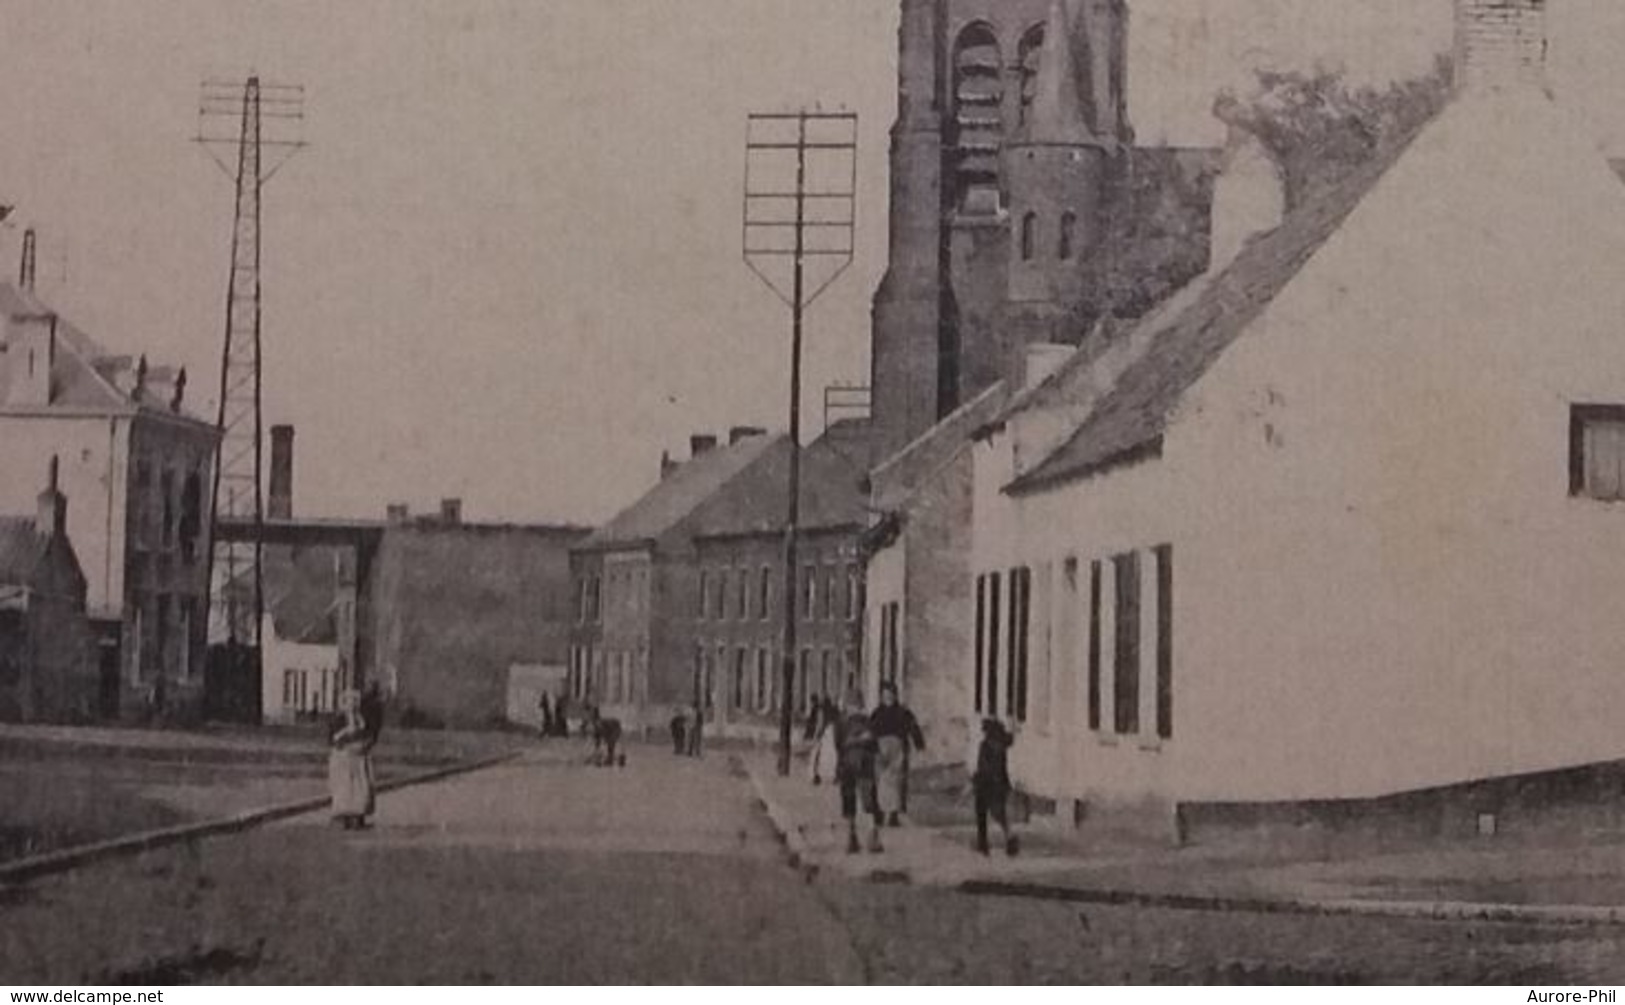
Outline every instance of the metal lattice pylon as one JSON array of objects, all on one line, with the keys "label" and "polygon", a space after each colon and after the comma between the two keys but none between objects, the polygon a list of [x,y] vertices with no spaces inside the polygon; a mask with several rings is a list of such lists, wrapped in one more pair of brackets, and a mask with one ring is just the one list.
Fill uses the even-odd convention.
[{"label": "metal lattice pylon", "polygon": [[[212,548],[210,642],[258,647],[263,609],[261,562],[263,547],[260,530],[264,514],[262,462],[261,194],[272,174],[304,143],[301,139],[265,135],[267,120],[274,124],[302,123],[304,92],[298,85],[265,84],[251,75],[244,83],[205,81],[201,87],[198,141],[235,182],[236,195],[217,424],[222,435],[213,488],[214,519],[250,523],[257,529],[252,541],[221,541],[217,534]],[[240,130],[236,138],[210,134],[210,123],[240,118]],[[228,143],[236,148],[235,170],[221,152]],[[283,151],[269,166],[263,157],[267,147]]]}]

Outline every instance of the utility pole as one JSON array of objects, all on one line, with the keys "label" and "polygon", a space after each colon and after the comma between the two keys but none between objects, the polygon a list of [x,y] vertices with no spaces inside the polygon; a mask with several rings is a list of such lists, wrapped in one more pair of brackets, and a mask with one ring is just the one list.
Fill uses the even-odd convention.
[{"label": "utility pole", "polygon": [[[789,774],[796,695],[798,570],[799,551],[802,358],[805,310],[849,267],[853,259],[856,218],[857,114],[849,112],[800,111],[787,113],[751,113],[747,118],[742,245],[746,264],[791,310],[788,503],[784,545],[783,612],[778,769],[780,776]],[[790,276],[781,274],[787,263]]]},{"label": "utility pole", "polygon": [[[263,606],[262,372],[261,197],[266,182],[305,144],[303,140],[304,88],[298,85],[264,83],[255,75],[242,82],[205,79],[200,88],[197,142],[235,184],[235,213],[227,289],[218,419],[222,440],[214,472],[213,519],[231,518],[250,521],[256,529],[251,542],[217,542],[211,531],[210,643],[227,643],[239,656],[245,647],[257,671]],[[235,134],[227,131],[231,122],[239,124]]]}]

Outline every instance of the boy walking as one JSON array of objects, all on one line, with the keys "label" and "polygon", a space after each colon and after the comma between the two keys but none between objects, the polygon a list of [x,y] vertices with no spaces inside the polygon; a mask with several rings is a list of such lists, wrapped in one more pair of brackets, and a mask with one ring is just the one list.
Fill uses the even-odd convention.
[{"label": "boy walking", "polygon": [[983,737],[979,745],[976,770],[972,778],[977,832],[977,850],[985,856],[989,854],[988,833],[988,816],[992,816],[1003,832],[1007,855],[1017,855],[1017,842],[1009,827],[1007,811],[1007,800],[1012,787],[1008,771],[1008,750],[1015,740],[998,720],[986,718],[983,722]]},{"label": "boy walking", "polygon": [[835,726],[835,738],[838,755],[836,775],[840,792],[841,808],[848,832],[847,852],[854,855],[860,851],[856,820],[861,800],[862,810],[870,819],[868,850],[875,854],[883,850],[879,834],[881,818],[876,789],[876,764],[878,744],[860,695],[848,695],[844,714]]}]

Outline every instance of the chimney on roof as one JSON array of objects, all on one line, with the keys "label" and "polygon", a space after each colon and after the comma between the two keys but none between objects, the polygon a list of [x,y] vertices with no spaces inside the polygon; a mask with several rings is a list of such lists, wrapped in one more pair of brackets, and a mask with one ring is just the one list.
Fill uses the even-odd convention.
[{"label": "chimney on roof", "polygon": [[410,518],[410,509],[406,503],[389,503],[386,509],[386,522],[392,526],[398,526],[406,524]]},{"label": "chimney on roof", "polygon": [[1514,86],[1544,87],[1546,83],[1545,68],[1549,39],[1547,17],[1549,0],[1456,0],[1456,62],[1458,83],[1465,90],[1496,90]]},{"label": "chimney on roof", "polygon": [[1030,343],[1025,348],[1025,388],[1035,387],[1055,373],[1059,368],[1077,349],[1073,346],[1054,343]]},{"label": "chimney on roof", "polygon": [[766,430],[760,427],[750,426],[734,426],[730,429],[729,438],[729,445],[735,445],[746,439],[767,435]]},{"label": "chimney on roof", "polygon": [[671,458],[669,451],[662,450],[660,464],[660,477],[662,481],[668,478],[680,466],[678,462]]},{"label": "chimney on roof", "polygon": [[461,525],[462,520],[462,500],[457,498],[446,498],[440,502],[440,522],[449,526]]},{"label": "chimney on roof", "polygon": [[38,497],[36,524],[38,532],[45,537],[53,539],[66,535],[66,498],[59,490],[59,459],[54,454],[49,463],[47,485]]},{"label": "chimney on roof", "polygon": [[145,393],[149,368],[146,355],[142,354],[138,359],[135,370],[135,382],[131,393],[131,398],[136,401],[141,401]]},{"label": "chimney on roof", "polygon": [[700,434],[695,434],[690,437],[690,457],[697,459],[716,448],[718,441],[716,435]]},{"label": "chimney on roof", "polygon": [[31,293],[35,290],[36,282],[36,247],[37,237],[35,229],[31,227],[25,230],[22,243],[21,258],[19,269],[19,288],[26,292]]},{"label": "chimney on roof", "polygon": [[187,372],[184,366],[179,369],[174,381],[172,394],[170,402],[170,410],[175,413],[179,413],[182,408],[187,381]]},{"label": "chimney on roof", "polygon": [[271,428],[271,446],[270,479],[268,497],[268,517],[274,520],[287,520],[292,519],[294,426],[289,425],[276,425]]},{"label": "chimney on roof", "polygon": [[14,316],[8,320],[7,352],[10,362],[11,381],[5,399],[12,405],[39,407],[50,405],[53,397],[52,378],[57,351],[56,316],[52,314],[43,313]]}]

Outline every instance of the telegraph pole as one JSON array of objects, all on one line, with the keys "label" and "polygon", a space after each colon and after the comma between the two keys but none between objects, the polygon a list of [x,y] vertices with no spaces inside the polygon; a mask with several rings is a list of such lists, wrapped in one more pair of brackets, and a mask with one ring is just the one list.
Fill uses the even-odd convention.
[{"label": "telegraph pole", "polygon": [[[793,113],[752,113],[747,119],[743,241],[745,263],[791,310],[788,501],[784,543],[783,612],[778,770],[781,776],[789,774],[796,698],[798,570],[800,503],[802,360],[805,310],[849,267],[853,259],[856,216],[856,113],[801,110]],[[781,267],[789,265],[788,289]],[[809,284],[809,264],[816,272]]]},{"label": "telegraph pole", "polygon": [[[205,80],[200,87],[197,142],[235,184],[235,213],[227,288],[218,421],[222,439],[215,469],[212,512],[215,520],[228,517],[251,520],[256,530],[252,542],[218,542],[211,533],[210,641],[249,649],[257,667],[264,599],[261,567],[264,499],[262,484],[262,367],[261,208],[263,186],[303,146],[304,87],[297,85],[269,83],[251,75],[244,81]],[[239,126],[227,132],[227,123]]]}]

